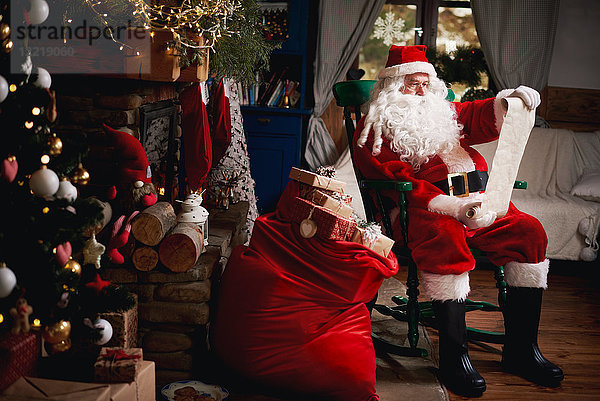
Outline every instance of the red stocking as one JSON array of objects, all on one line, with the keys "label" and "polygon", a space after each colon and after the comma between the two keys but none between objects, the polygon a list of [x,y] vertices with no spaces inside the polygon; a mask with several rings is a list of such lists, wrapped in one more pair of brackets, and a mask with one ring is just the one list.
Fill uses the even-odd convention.
[{"label": "red stocking", "polygon": [[224,79],[222,78],[217,87],[214,94],[211,98],[209,107],[211,112],[211,118],[212,152],[212,168],[216,165],[224,155],[227,148],[231,142],[231,121],[229,97],[227,95],[225,89]]},{"label": "red stocking", "polygon": [[207,111],[202,99],[202,95],[200,83],[196,83],[183,90],[180,96],[180,100],[182,107],[182,127],[185,167],[187,177],[190,189],[195,191],[205,184],[212,161],[212,148],[208,117]]}]

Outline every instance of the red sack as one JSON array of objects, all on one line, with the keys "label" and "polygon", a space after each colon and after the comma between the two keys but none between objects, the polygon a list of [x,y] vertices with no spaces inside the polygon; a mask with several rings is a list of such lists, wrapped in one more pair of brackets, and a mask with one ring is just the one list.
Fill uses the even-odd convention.
[{"label": "red sack", "polygon": [[371,338],[370,316],[365,304],[374,297],[384,278],[392,277],[399,269],[393,252],[387,259],[358,243],[300,237],[298,223],[290,221],[294,197],[298,195],[298,183],[291,181],[282,196],[276,212],[260,216],[255,222],[250,245],[235,248],[222,277],[216,313],[211,326],[213,347],[217,355],[228,367],[257,382],[270,387],[330,400],[359,401],[374,401],[379,399],[375,391],[376,371],[375,355]]},{"label": "red sack", "polygon": [[208,116],[207,110],[202,98],[202,92],[200,83],[196,83],[182,90],[180,96],[180,100],[182,108],[182,130],[184,154],[184,164],[190,190],[195,191],[204,186],[212,163],[212,146]]}]

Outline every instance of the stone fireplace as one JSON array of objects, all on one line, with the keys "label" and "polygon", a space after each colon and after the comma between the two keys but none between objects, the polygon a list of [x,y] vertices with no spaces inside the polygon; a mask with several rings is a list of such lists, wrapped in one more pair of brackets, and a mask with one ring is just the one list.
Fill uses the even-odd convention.
[{"label": "stone fireplace", "polygon": [[[84,132],[87,136],[90,146],[90,162],[94,161],[96,155],[103,155],[102,130],[103,123],[115,129],[127,132],[139,139],[147,153],[153,174],[153,181],[165,200],[172,202],[177,196],[181,130],[179,125],[181,109],[177,102],[177,94],[184,84],[178,82],[172,83],[111,78],[92,76],[68,76],[54,75],[52,88],[57,92],[57,106],[59,117],[56,129],[62,135]],[[94,176],[90,183],[94,186]]]},{"label": "stone fireplace", "polygon": [[[144,359],[156,361],[156,383],[158,388],[173,381],[197,378],[194,373],[202,369],[207,353],[207,334],[212,310],[211,295],[233,247],[246,242],[246,234],[243,229],[248,213],[248,202],[241,201],[224,210],[215,208],[207,201],[204,205],[210,212],[208,245],[192,269],[182,273],[175,273],[160,265],[150,271],[139,271],[130,262],[117,266],[104,265],[101,273],[104,279],[127,287],[138,296],[138,346],[143,348]],[[168,201],[177,212],[180,192],[179,162],[181,133],[180,121],[181,109],[177,102],[178,93],[186,84],[178,82],[158,82],[90,76],[66,76],[54,75],[52,89],[56,91],[58,118],[55,130],[59,136],[83,132],[87,134],[90,147],[89,163],[102,152],[101,136],[103,123],[122,131],[127,131],[140,140],[147,153],[157,188],[163,188],[158,201]]]}]

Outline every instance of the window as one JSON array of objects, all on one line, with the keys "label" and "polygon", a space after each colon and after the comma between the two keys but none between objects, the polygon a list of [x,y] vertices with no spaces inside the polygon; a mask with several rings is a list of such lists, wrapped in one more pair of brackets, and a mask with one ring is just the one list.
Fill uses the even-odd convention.
[{"label": "window", "polygon": [[[437,56],[432,61],[436,66],[441,78],[447,82],[455,93],[458,102],[468,89],[488,89],[489,80],[486,66],[480,49],[480,45],[472,15],[469,1],[412,0],[388,0],[383,7],[371,33],[366,40],[359,54],[358,67],[366,71],[362,79],[377,79],[378,72],[385,66],[389,48],[392,44],[399,45],[425,44],[430,52],[435,48]],[[443,63],[455,65],[459,63],[479,63],[470,69],[460,68],[462,76],[451,73],[457,68],[443,68]],[[464,82],[464,73],[480,77],[480,84],[474,86]],[[450,57],[440,57],[445,54]],[[484,67],[482,72],[481,63]]]},{"label": "window", "polygon": [[379,70],[384,67],[387,60],[389,47],[393,44],[413,45],[418,43],[414,38],[423,32],[417,26],[417,4],[411,4],[401,5],[388,3],[384,5],[382,10],[374,25],[373,30],[366,40],[359,54],[359,65],[365,72],[364,79],[376,79]]}]

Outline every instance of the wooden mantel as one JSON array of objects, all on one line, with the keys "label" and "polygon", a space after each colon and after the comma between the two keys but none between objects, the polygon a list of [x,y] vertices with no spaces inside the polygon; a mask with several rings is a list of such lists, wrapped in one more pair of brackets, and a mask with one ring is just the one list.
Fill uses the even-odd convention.
[{"label": "wooden mantel", "polygon": [[[45,68],[51,75],[62,74],[70,74],[93,75],[114,78],[122,78],[164,82],[193,82],[206,81],[208,77],[208,51],[201,65],[194,64],[182,70],[179,65],[179,58],[173,51],[165,49],[165,43],[173,40],[176,34],[168,30],[156,30],[150,42],[140,42],[145,50],[138,55],[132,54],[130,49],[121,50],[119,45],[106,40],[96,45],[92,44],[86,39],[75,39],[69,40],[57,47],[57,40],[35,40],[30,45],[34,65]],[[52,49],[52,53],[47,50],[42,51],[38,49]]]}]

